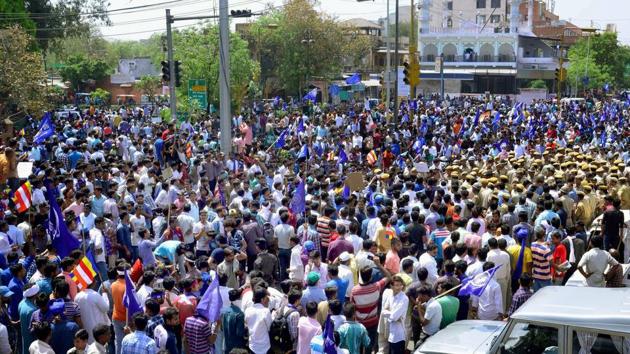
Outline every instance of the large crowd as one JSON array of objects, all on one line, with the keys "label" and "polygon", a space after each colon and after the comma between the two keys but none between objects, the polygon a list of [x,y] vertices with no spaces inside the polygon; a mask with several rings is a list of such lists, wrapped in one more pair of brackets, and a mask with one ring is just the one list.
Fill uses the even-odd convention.
[{"label": "large crowd", "polygon": [[[402,102],[398,113],[364,103],[337,105],[273,101],[257,103],[232,119],[233,152],[226,157],[219,147],[220,131],[217,116],[172,122],[155,119],[159,107],[86,108],[78,118],[48,113],[49,124],[41,124],[39,116],[0,143],[0,354],[97,353],[123,354],[180,353],[406,353],[452,323],[463,319],[504,320],[540,289],[552,285],[563,286],[572,276],[581,276],[589,286],[623,287],[623,265],[628,258],[622,209],[630,209],[629,102],[625,96],[603,95],[576,101],[535,101],[526,105],[501,97],[423,98]],[[461,284],[490,269],[494,274],[480,296],[459,294]],[[20,175],[18,166],[28,166],[27,175]]]}]

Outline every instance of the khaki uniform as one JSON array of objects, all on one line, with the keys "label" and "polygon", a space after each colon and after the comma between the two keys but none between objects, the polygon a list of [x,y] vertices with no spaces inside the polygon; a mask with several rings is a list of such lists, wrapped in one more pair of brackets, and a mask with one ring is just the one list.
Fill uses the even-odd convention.
[{"label": "khaki uniform", "polygon": [[630,209],[630,186],[626,185],[624,185],[619,188],[617,194],[621,202],[621,209]]},{"label": "khaki uniform", "polygon": [[584,200],[580,201],[577,205],[575,211],[575,221],[582,221],[586,227],[589,227],[592,219],[591,218],[592,215],[585,202],[586,198],[585,196]]}]

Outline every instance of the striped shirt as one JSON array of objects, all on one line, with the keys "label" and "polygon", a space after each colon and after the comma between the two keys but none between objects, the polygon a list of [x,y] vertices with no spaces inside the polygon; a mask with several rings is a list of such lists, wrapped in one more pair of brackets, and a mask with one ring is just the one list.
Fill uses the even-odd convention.
[{"label": "striped shirt", "polygon": [[532,273],[532,278],[538,280],[551,280],[552,276],[551,271],[551,267],[552,253],[550,248],[543,243],[535,242],[531,246],[532,256],[533,260]]},{"label": "striped shirt", "polygon": [[210,349],[210,345],[208,342],[208,338],[211,334],[211,329],[208,321],[199,316],[192,316],[185,320],[184,332],[189,348],[189,354],[194,354],[209,353]]},{"label": "striped shirt", "polygon": [[387,278],[383,278],[377,282],[364,285],[359,284],[352,289],[350,300],[356,305],[356,318],[358,322],[362,324],[367,328],[372,328],[377,326],[379,318],[378,309],[380,295],[387,283]]},{"label": "striped shirt", "polygon": [[322,247],[328,247],[330,240],[331,233],[330,230],[329,223],[331,219],[327,217],[323,216],[320,216],[317,220],[317,231],[320,237]]}]

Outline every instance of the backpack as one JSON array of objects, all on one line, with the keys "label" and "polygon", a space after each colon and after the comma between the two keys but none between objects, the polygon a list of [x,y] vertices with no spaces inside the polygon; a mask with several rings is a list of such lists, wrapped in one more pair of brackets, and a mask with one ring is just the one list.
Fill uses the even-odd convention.
[{"label": "backpack", "polygon": [[290,328],[290,324],[288,320],[288,316],[295,312],[295,309],[290,308],[284,314],[275,318],[272,322],[270,328],[270,332],[271,349],[273,353],[283,354],[293,349],[293,342],[291,338]]}]

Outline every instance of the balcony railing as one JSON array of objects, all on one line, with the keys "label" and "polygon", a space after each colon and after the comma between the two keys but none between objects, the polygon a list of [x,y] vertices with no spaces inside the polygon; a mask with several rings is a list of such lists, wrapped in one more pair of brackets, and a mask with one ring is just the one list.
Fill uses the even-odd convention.
[{"label": "balcony railing", "polygon": [[[472,54],[470,55],[444,55],[444,63],[453,62],[473,63],[486,62],[502,62],[509,63],[517,61],[514,55],[480,55]],[[421,58],[421,62],[434,62],[437,56],[431,55],[426,55]]]}]

